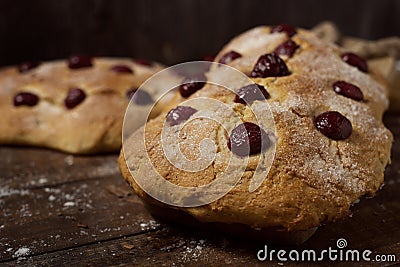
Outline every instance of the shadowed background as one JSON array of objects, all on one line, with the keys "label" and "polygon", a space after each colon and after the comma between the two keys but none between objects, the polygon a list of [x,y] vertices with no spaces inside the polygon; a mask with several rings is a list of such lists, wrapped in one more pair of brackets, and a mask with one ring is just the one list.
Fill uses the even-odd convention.
[{"label": "shadowed background", "polygon": [[24,1],[20,0],[0,0],[0,66],[18,63],[27,60],[43,60],[63,58],[76,53],[85,53],[93,55],[114,56],[124,56],[153,59],[168,64],[199,59],[206,55],[213,55],[232,37],[256,25],[286,23],[302,27],[309,28],[324,20],[330,20],[336,23],[343,34],[372,39],[400,35],[400,0],[375,0],[363,1],[337,0],[333,1],[303,0],[268,1],[264,0],[167,0],[65,0],[61,1],[47,0]]}]

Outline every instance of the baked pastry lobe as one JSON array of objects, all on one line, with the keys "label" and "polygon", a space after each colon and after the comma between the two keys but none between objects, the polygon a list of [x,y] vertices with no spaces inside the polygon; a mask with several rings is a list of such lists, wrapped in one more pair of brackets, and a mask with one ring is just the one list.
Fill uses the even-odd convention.
[{"label": "baked pastry lobe", "polygon": [[366,40],[358,38],[346,36],[342,36],[334,23],[326,21],[315,26],[312,30],[319,38],[336,43],[345,49],[352,51],[366,59],[370,68],[385,78],[389,84],[390,92],[389,96],[390,102],[390,110],[394,111],[399,110],[400,96],[400,69],[399,65],[400,59],[400,38],[396,36],[383,38],[376,40]]},{"label": "baked pastry lobe", "polygon": [[[238,225],[256,232],[278,233],[295,236],[300,233],[302,242],[320,225],[340,219],[349,214],[350,206],[363,196],[373,196],[383,183],[385,166],[390,162],[391,132],[382,124],[382,115],[388,106],[388,90],[379,74],[373,73],[363,59],[330,43],[321,40],[310,32],[285,25],[277,27],[257,27],[240,35],[227,44],[215,59],[233,67],[250,77],[255,86],[265,90],[264,99],[252,96],[249,89],[241,84],[233,88],[236,93],[208,84],[190,93],[176,97],[175,108],[164,112],[141,128],[125,141],[119,159],[119,166],[125,179],[148,205],[160,215],[180,213],[198,222],[223,224],[227,228]],[[232,157],[243,158],[239,148],[243,143],[251,148],[248,162],[239,182],[225,195],[209,204],[193,207],[167,205],[149,196],[143,188],[146,182],[133,175],[141,173],[146,176],[149,159],[153,168],[166,180],[173,184],[189,187],[197,187],[209,184],[223,175]],[[199,171],[186,171],[173,165],[166,155],[162,145],[175,138],[180,150],[189,160],[196,160],[200,155],[201,140],[210,139],[216,144],[215,157],[210,165]],[[183,101],[198,98],[215,99],[229,106],[242,120],[238,122],[225,118],[230,130],[226,132],[216,121],[199,118],[189,120],[197,112],[202,112],[202,108]],[[255,191],[250,192],[249,187],[263,151],[258,148],[263,131],[273,135],[270,140],[275,140],[275,153],[267,176]],[[275,129],[259,127],[253,112],[261,102],[267,102],[273,115]],[[170,113],[178,113],[176,124],[187,122],[175,136],[162,135],[163,127],[176,127]],[[137,149],[137,144],[144,137],[145,152]],[[217,65],[206,74],[207,79],[219,70]],[[158,190],[163,191],[159,184],[149,184]],[[176,197],[185,200],[186,196],[178,192]],[[241,138],[248,135],[247,141]]]},{"label": "baked pastry lobe", "polygon": [[[0,111],[2,115],[2,122],[0,126],[0,143],[38,146],[56,149],[71,153],[85,154],[103,152],[118,151],[121,146],[121,134],[123,117],[127,106],[130,99],[144,81],[164,67],[160,64],[141,60],[136,61],[126,58],[92,58],[88,56],[80,55],[71,57],[67,60],[61,60],[42,63],[26,62],[16,66],[7,67],[0,70]],[[139,91],[146,103],[138,103],[144,105],[153,104],[155,95],[161,88],[157,85]],[[141,121],[132,126],[138,127],[145,122]],[[155,110],[153,115],[160,111]]]}]

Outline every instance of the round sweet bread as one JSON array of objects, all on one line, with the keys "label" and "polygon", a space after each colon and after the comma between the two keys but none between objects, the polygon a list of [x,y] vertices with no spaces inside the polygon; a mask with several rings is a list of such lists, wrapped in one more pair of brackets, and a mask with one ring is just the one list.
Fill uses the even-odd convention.
[{"label": "round sweet bread", "polygon": [[[31,145],[52,148],[71,153],[84,154],[117,151],[121,148],[121,136],[123,117],[127,106],[132,96],[144,81],[164,67],[160,64],[142,60],[134,60],[126,58],[93,58],[79,54],[68,59],[41,63],[31,62],[26,62],[16,66],[6,67],[0,70],[0,111],[2,115],[2,122],[0,126],[0,144]],[[147,99],[143,105],[153,104],[153,97],[162,88],[156,85],[140,91],[141,95],[146,94],[140,99]],[[143,121],[133,125],[137,128],[142,125]],[[156,115],[160,111],[156,109],[152,115]],[[158,108],[162,107],[163,103],[159,103]]]},{"label": "round sweet bread", "polygon": [[[253,230],[253,236],[263,233],[280,233],[286,236],[302,236],[300,242],[305,240],[318,226],[341,219],[349,214],[350,206],[364,196],[373,196],[383,183],[385,166],[390,162],[392,135],[382,122],[382,116],[388,105],[388,90],[380,77],[372,72],[362,58],[318,38],[310,32],[284,25],[277,27],[257,27],[238,36],[225,46],[215,60],[232,66],[251,78],[254,83],[247,86],[239,84],[233,89],[236,93],[208,84],[191,92],[189,97],[186,89],[171,111],[164,112],[138,130],[124,142],[119,161],[119,165],[124,178],[155,213],[161,216],[180,218],[178,212],[196,222],[223,225],[222,229],[228,229],[233,226]],[[176,194],[175,198],[190,202],[190,197],[183,192],[163,190],[160,184],[145,184],[150,167],[171,184],[195,188],[211,183],[223,175],[231,158],[248,158],[247,164],[239,182],[228,192],[217,200],[201,205],[170,205],[149,194],[145,187],[152,187],[166,195]],[[230,107],[241,120],[236,121],[225,118],[229,132],[214,121],[199,117],[189,119],[208,108],[189,104],[197,98],[205,98],[218,101]],[[163,144],[174,141],[180,146],[175,148],[190,160],[194,161],[208,151],[216,154],[209,165],[198,171],[181,169],[167,157]],[[263,152],[260,139],[266,133],[275,144],[275,153],[265,178],[255,191],[248,190]],[[253,112],[263,102],[267,103],[273,115],[274,129],[258,125]],[[215,143],[215,149],[207,150],[202,149],[202,141],[207,139]],[[207,79],[218,71],[218,66],[213,67],[206,75]],[[181,124],[185,125],[175,131],[164,131],[165,126],[173,129]],[[253,95],[257,86],[265,97]],[[144,141],[145,151],[138,149],[137,144]],[[240,149],[247,146],[247,154]],[[134,177],[142,173],[144,177]]]}]

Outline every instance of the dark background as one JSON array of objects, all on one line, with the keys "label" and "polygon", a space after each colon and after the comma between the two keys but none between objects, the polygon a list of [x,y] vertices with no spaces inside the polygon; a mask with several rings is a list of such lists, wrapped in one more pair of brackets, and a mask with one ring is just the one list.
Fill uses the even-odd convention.
[{"label": "dark background", "polygon": [[153,59],[167,64],[171,64],[189,60],[201,59],[204,55],[213,55],[232,37],[256,25],[275,24],[285,22],[298,26],[309,28],[324,20],[332,20],[338,25],[341,32],[347,35],[373,39],[396,35],[400,36],[400,0],[372,0],[366,1],[334,0],[330,1],[312,0],[286,0],[282,1],[250,0],[115,0],[37,0],[33,1],[11,0],[0,0],[0,66],[18,63],[27,60],[42,60],[63,58],[75,53],[85,53],[94,55],[123,56]]}]

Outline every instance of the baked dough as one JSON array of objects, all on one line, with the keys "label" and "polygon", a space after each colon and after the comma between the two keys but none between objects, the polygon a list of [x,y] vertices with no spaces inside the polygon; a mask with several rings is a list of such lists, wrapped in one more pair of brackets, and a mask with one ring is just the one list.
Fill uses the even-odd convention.
[{"label": "baked dough", "polygon": [[[144,81],[157,72],[163,69],[163,66],[157,63],[138,62],[127,58],[94,58],[90,61],[92,66],[77,68],[69,68],[67,59],[42,63],[37,67],[20,72],[16,66],[7,67],[0,70],[0,112],[2,116],[2,122],[0,126],[0,144],[7,144],[28,145],[52,148],[71,153],[84,154],[119,151],[121,144],[121,133],[123,118],[129,100],[128,91],[134,88],[138,88]],[[84,99],[75,106],[68,108],[65,103],[69,90],[80,88],[85,94]],[[14,104],[16,96],[22,92],[34,94],[39,98],[34,106]],[[160,84],[144,90],[154,97],[162,88]],[[153,116],[157,114],[164,103],[160,103],[153,112]],[[132,126],[138,128],[144,122],[138,122]]]},{"label": "baked dough", "polygon": [[[217,62],[230,51],[237,51],[242,56],[227,63],[247,75],[251,74],[260,56],[274,51],[277,46],[291,38],[299,47],[292,56],[281,56],[291,74],[282,77],[252,78],[254,82],[265,87],[270,96],[267,100],[274,117],[276,145],[275,156],[266,179],[254,192],[249,192],[249,186],[260,155],[251,155],[242,178],[230,192],[212,203],[195,207],[180,207],[163,204],[146,193],[131,174],[143,170],[144,176],[147,157],[160,175],[173,184],[189,187],[197,187],[210,183],[222,175],[232,154],[227,145],[229,133],[224,132],[220,125],[211,120],[197,119],[188,121],[175,137],[184,155],[193,160],[201,156],[199,150],[201,140],[210,138],[217,146],[215,159],[206,169],[195,172],[185,171],[172,165],[165,155],[162,145],[170,136],[163,139],[161,134],[167,114],[167,110],[139,129],[124,144],[118,161],[123,176],[139,196],[151,207],[164,213],[183,213],[198,222],[223,224],[228,228],[234,225],[240,225],[261,233],[265,231],[295,236],[299,233],[308,232],[301,241],[309,237],[317,226],[341,219],[349,214],[350,206],[355,203],[363,196],[373,196],[383,183],[385,166],[390,162],[390,151],[393,138],[391,133],[382,123],[383,112],[388,108],[388,90],[384,81],[378,74],[372,72],[366,73],[345,62],[341,56],[345,51],[333,44],[320,39],[310,32],[300,29],[291,37],[284,33],[271,33],[271,27],[263,26],[249,30],[235,38],[223,48],[216,58]],[[341,140],[334,140],[321,133],[315,126],[316,116],[328,111],[338,111],[352,123],[352,134]],[[187,99],[202,97],[216,99],[231,106],[244,122],[254,122],[254,115],[251,110],[258,102],[253,102],[250,106],[234,102],[235,96],[233,92],[208,84]],[[363,101],[357,101],[339,94],[331,88],[336,81],[346,81],[359,87],[363,94]],[[137,149],[137,142],[141,142],[143,134],[145,138],[145,152]],[[175,99],[175,107],[185,98]],[[213,68],[207,76],[218,70]]]},{"label": "baked dough", "polygon": [[354,37],[342,36],[334,23],[326,21],[315,26],[312,30],[318,37],[324,40],[334,42],[346,49],[354,52],[366,59],[370,68],[381,75],[389,82],[390,92],[389,98],[390,100],[390,111],[398,111],[400,108],[400,37],[388,37],[376,40],[366,40]]}]

